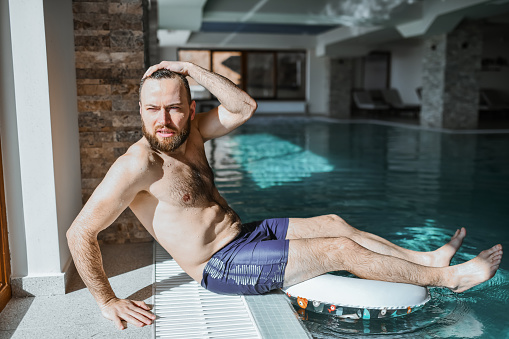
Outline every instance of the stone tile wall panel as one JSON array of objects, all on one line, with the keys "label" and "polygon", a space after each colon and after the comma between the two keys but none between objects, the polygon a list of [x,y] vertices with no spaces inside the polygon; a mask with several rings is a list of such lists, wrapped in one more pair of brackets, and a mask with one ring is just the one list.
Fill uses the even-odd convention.
[{"label": "stone tile wall panel", "polygon": [[464,22],[450,33],[432,37],[427,40],[423,63],[423,79],[421,125],[428,127],[433,127],[453,129],[475,129],[478,123],[479,75],[481,65],[482,43],[481,23]]},{"label": "stone tile wall panel", "polygon": [[[146,69],[146,35],[144,23],[147,16],[147,0],[73,0],[76,67],[82,175],[82,190],[83,204],[87,201],[114,161],[126,151],[128,147],[141,138],[141,120],[139,116],[138,95],[140,79]],[[117,243],[151,241],[152,237],[142,226],[131,211],[127,210],[112,225],[98,235],[100,242],[113,242]]]},{"label": "stone tile wall panel", "polygon": [[353,80],[353,60],[349,59],[336,58],[332,58],[330,62],[330,77],[329,109],[331,117],[346,119],[350,118],[351,106],[351,92]]}]

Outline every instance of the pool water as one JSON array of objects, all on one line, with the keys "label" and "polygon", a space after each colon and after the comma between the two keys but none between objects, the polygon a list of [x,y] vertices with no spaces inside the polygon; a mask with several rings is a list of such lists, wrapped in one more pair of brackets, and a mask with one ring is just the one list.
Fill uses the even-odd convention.
[{"label": "pool water", "polygon": [[[446,243],[459,227],[467,227],[467,237],[452,263],[457,264],[473,258],[481,251],[497,243],[509,247],[509,134],[455,134],[401,127],[362,123],[342,123],[290,117],[254,119],[230,134],[207,143],[208,158],[216,175],[216,186],[244,222],[273,217],[306,217],[334,213],[342,217],[354,227],[380,235],[399,245],[413,250],[431,251]],[[493,279],[461,294],[455,294],[445,289],[431,288],[432,301],[413,314],[383,321],[365,320],[345,322],[329,316],[313,314],[306,316],[305,324],[315,338],[392,334],[396,337],[499,338],[509,338],[509,262],[506,258]]]}]

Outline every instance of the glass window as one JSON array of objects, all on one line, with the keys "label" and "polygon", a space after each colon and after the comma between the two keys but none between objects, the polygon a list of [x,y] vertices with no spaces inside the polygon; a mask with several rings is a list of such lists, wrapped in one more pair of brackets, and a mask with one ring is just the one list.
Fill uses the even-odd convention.
[{"label": "glass window", "polygon": [[[305,100],[306,96],[306,51],[253,51],[189,50],[183,49],[178,51],[179,60],[192,62],[204,68],[224,76],[243,89],[255,99],[276,99]],[[204,88],[196,83],[193,79],[189,79],[193,99],[211,99],[212,95]]]},{"label": "glass window", "polygon": [[305,52],[277,52],[277,97],[281,99],[305,99],[306,69],[306,56]]},{"label": "glass window", "polygon": [[274,57],[274,53],[249,52],[247,56],[247,92],[255,98],[275,98],[275,78]]},{"label": "glass window", "polygon": [[221,75],[229,79],[238,86],[242,88],[242,57],[241,59],[242,52],[236,51],[213,51],[212,58],[212,71]]},{"label": "glass window", "polygon": [[[211,71],[211,50],[179,50],[178,55],[178,60],[183,61],[191,62],[204,68]],[[191,92],[191,96],[193,100],[198,99],[211,99],[211,93],[193,79],[191,77],[187,77],[190,87]]]},{"label": "glass window", "polygon": [[[179,54],[178,56],[180,61],[192,62],[193,63],[208,70],[211,70],[210,64],[211,62],[210,57],[212,52],[208,50],[179,50]],[[197,84],[193,79],[189,79],[191,84]]]}]

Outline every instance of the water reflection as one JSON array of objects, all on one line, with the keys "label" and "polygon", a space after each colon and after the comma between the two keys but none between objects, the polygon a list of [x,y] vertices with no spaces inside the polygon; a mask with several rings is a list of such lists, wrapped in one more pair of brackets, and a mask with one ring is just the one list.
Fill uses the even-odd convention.
[{"label": "water reflection", "polygon": [[[420,251],[434,250],[448,241],[456,229],[463,226],[467,228],[467,236],[461,249],[453,260],[453,264],[464,262],[476,256],[480,251],[500,242],[508,247],[509,193],[509,135],[456,135],[427,131],[363,124],[317,123],[307,119],[284,118],[250,122],[234,133],[211,143],[207,155],[216,174],[216,182],[220,191],[245,222],[270,217],[308,217],[332,213],[339,214],[353,226],[382,236],[404,247]],[[505,337],[508,331],[506,308],[509,301],[509,261],[505,260],[493,279],[459,295],[442,289],[432,289],[433,299],[421,310],[398,322],[382,325],[359,323],[346,325],[328,317],[324,319],[309,319],[306,323],[316,338],[326,338],[367,333],[372,335],[390,333],[397,337]]]},{"label": "water reflection", "polygon": [[234,159],[236,163],[241,165],[243,169],[256,184],[259,188],[263,189],[279,185],[290,182],[297,182],[309,177],[314,173],[321,173],[333,171],[333,167],[326,158],[317,155],[310,151],[292,143],[281,139],[270,134],[262,133],[258,134],[238,135],[231,136],[231,140],[235,143],[236,147],[232,148],[229,155]]}]

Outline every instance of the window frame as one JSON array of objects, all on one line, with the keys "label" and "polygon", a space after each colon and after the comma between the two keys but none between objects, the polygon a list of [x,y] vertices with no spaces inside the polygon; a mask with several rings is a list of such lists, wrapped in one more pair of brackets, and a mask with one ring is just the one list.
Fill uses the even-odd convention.
[{"label": "window frame", "polygon": [[[274,75],[273,77],[274,97],[260,97],[252,96],[254,100],[267,101],[285,101],[289,102],[294,101],[306,101],[306,87],[304,90],[303,97],[289,98],[278,98],[278,53],[304,53],[306,58],[304,73],[305,71],[305,82],[304,84],[305,88],[308,84],[307,69],[307,62],[308,54],[306,49],[289,49],[285,50],[263,49],[222,49],[200,48],[185,47],[185,48],[177,48],[177,60],[180,60],[180,51],[210,51],[210,59],[209,63],[211,72],[213,67],[213,56],[214,52],[241,52],[241,79],[242,79],[240,88],[247,92],[248,76],[248,68],[247,61],[249,53],[272,53],[274,60]],[[195,101],[209,101],[212,99],[198,99]]]}]

